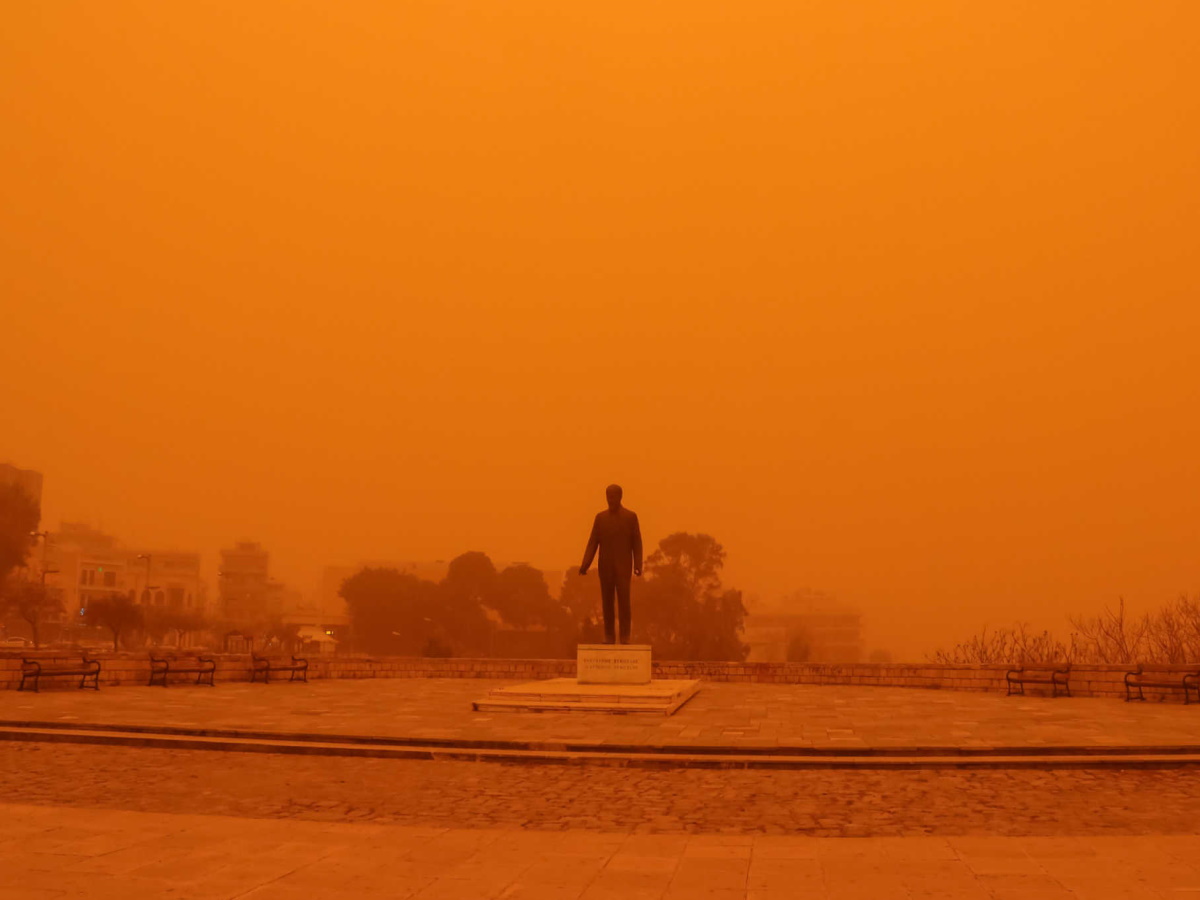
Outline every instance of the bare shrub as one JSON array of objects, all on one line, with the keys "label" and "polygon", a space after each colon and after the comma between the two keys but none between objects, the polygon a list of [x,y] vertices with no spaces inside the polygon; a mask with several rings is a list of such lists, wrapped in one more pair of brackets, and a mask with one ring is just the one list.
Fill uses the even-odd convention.
[{"label": "bare shrub", "polygon": [[1047,630],[1039,632],[1032,631],[1027,623],[1019,623],[1012,628],[1004,628],[989,632],[987,628],[967,641],[957,644],[948,650],[938,650],[927,657],[932,662],[955,664],[1031,664],[1064,662],[1069,659],[1069,648]]},{"label": "bare shrub", "polygon": [[1072,632],[1065,643],[1047,631],[1033,632],[1025,622],[1010,628],[989,631],[986,627],[977,635],[948,649],[940,649],[925,657],[932,662],[954,664],[1043,664],[1068,662],[1082,664],[1200,664],[1200,599],[1181,595],[1158,609],[1133,619],[1127,616],[1123,597],[1119,599],[1116,609],[1106,607],[1098,616],[1070,616]]},{"label": "bare shrub", "polygon": [[1120,597],[1116,611],[1106,606],[1100,615],[1092,617],[1071,617],[1073,653],[1072,661],[1080,663],[1105,664],[1132,663],[1141,660],[1147,660],[1147,650],[1150,645],[1151,615],[1147,614],[1137,621],[1132,621],[1126,616],[1124,599]]}]

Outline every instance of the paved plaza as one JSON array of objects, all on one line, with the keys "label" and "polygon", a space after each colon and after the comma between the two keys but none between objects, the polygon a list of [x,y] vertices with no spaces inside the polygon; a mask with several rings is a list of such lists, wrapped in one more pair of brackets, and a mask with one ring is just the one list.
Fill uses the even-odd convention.
[{"label": "paved plaza", "polygon": [[1153,900],[1200,896],[1200,837],[822,839],[795,837],[558,832],[255,820],[217,816],[143,813],[0,804],[0,897],[43,900],[71,897],[111,900],[172,898],[176,900],[306,900],[314,897],[347,900],[369,897],[429,900],[835,900],[855,898],[922,900]]},{"label": "paved plaza", "polygon": [[518,683],[480,679],[363,679],[271,684],[221,683],[212,688],[184,685],[161,687],[129,686],[90,692],[61,687],[44,689],[40,694],[0,692],[0,720],[150,726],[471,741],[572,742],[690,748],[695,746],[850,748],[883,747],[1200,746],[1200,708],[1173,702],[1127,703],[1116,699],[1043,697],[879,687],[704,683],[700,692],[672,716],[566,713],[472,712],[471,703],[501,685]]},{"label": "paved plaza", "polygon": [[[774,900],[816,898],[1031,898],[1200,898],[1200,765],[1150,769],[1131,766],[905,770],[628,768],[254,753],[6,739],[0,745],[0,900],[55,898],[465,898]],[[498,681],[381,679],[290,684],[102,688],[98,693],[59,688],[36,694],[0,692],[0,719],[9,722],[242,731],[552,745],[572,741],[620,746],[876,748],[931,747],[1194,747],[1200,744],[1200,710],[1177,703],[1144,703],[877,688],[709,684],[674,716],[471,712],[470,704]]]}]

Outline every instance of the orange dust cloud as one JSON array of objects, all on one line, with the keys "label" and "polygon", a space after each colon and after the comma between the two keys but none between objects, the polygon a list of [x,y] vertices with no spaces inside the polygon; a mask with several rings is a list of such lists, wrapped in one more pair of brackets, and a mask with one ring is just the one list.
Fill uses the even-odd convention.
[{"label": "orange dust cloud", "polygon": [[264,542],[285,578],[307,591],[323,565],[373,558],[444,559],[468,549],[564,568],[578,558],[608,482],[622,483],[650,547],[672,530],[708,530],[727,546],[727,583],[768,598],[809,585],[863,608],[873,644],[908,654],[1019,617],[1050,626],[1123,595],[1145,605],[1200,587],[1200,379],[1196,351],[1200,5],[1162,2],[720,3],[259,2],[234,5],[114,1],[94,4],[13,4],[0,37],[0,299],[0,459],[44,471],[47,522],[84,519],[142,544],[198,549],[214,567],[217,548],[245,535]]}]

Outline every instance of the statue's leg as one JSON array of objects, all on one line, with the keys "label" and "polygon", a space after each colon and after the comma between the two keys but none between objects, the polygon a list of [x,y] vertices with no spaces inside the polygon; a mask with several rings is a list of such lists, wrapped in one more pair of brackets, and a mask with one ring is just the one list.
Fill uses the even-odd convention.
[{"label": "statue's leg", "polygon": [[615,640],[615,621],[614,596],[617,585],[617,580],[615,573],[607,572],[601,567],[599,574],[604,625],[605,643],[612,644]]},{"label": "statue's leg", "polygon": [[616,588],[617,593],[619,624],[620,643],[628,644],[630,640],[631,622],[631,605],[630,601],[631,587],[631,576],[619,576]]}]

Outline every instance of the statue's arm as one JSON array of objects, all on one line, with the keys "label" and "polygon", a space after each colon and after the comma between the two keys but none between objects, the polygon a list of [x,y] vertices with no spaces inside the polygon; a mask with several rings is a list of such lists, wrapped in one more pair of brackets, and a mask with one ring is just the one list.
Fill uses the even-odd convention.
[{"label": "statue's arm", "polygon": [[599,540],[597,524],[595,521],[588,541],[580,568],[580,574],[586,574],[594,559],[599,545]]},{"label": "statue's arm", "polygon": [[633,540],[634,570],[637,575],[641,575],[643,567],[643,544],[639,521],[635,513],[633,521]]}]

